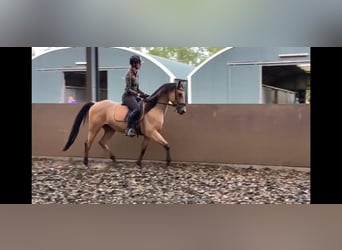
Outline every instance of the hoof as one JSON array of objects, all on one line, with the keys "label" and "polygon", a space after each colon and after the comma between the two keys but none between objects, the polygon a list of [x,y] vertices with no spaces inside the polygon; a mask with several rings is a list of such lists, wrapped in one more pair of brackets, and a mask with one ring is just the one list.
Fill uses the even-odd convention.
[{"label": "hoof", "polygon": [[116,157],[115,156],[111,156],[110,158],[115,164],[116,162]]},{"label": "hoof", "polygon": [[140,161],[136,161],[136,164],[140,167],[142,167],[142,162]]},{"label": "hoof", "polygon": [[88,161],[86,160],[84,160],[83,163],[87,168],[88,166]]},{"label": "hoof", "polygon": [[172,166],[171,165],[171,161],[167,161],[166,163],[166,167]]}]

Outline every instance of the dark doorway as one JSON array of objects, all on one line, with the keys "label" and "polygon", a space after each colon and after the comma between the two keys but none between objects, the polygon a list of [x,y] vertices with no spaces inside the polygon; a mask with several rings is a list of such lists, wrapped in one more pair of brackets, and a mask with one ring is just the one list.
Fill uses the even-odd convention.
[{"label": "dark doorway", "polygon": [[[300,65],[287,65],[265,66],[262,67],[262,83],[264,86],[264,92],[269,89],[277,92],[278,96],[280,95],[284,96],[285,103],[293,103],[295,102],[289,101],[298,97],[301,104],[306,102],[307,91],[310,89],[310,66],[308,69],[300,66]],[[274,101],[270,103],[275,103]],[[290,93],[293,92],[293,94]]]},{"label": "dark doorway", "polygon": [[[86,100],[86,71],[71,71],[69,72],[64,72],[65,87],[64,98],[64,102],[68,102],[70,96],[71,96],[78,102],[86,102],[90,100]],[[100,71],[99,91],[99,100],[96,101],[98,101],[103,100],[108,98],[108,94],[107,71]]]}]

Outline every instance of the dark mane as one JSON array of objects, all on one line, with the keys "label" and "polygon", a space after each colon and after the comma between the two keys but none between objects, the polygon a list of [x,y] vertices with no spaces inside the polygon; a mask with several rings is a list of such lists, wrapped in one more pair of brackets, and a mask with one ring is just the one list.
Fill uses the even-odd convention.
[{"label": "dark mane", "polygon": [[162,85],[157,89],[157,90],[146,99],[145,113],[149,112],[157,103],[159,96],[166,94],[171,91],[172,91],[176,88],[176,84],[174,83],[166,83]]}]

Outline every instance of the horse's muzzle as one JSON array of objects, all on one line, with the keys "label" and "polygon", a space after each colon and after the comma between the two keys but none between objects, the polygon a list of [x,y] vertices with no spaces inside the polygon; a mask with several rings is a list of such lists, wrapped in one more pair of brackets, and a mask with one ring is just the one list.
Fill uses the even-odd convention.
[{"label": "horse's muzzle", "polygon": [[179,113],[180,115],[184,115],[182,114],[186,113],[186,109],[182,108],[178,109],[177,108],[177,113]]}]

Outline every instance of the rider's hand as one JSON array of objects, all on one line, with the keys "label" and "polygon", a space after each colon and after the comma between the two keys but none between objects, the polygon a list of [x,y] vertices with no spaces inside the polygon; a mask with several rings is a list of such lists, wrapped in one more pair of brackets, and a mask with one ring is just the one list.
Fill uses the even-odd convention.
[{"label": "rider's hand", "polygon": [[147,99],[145,98],[149,97],[149,95],[144,93],[145,94],[140,94],[140,98],[141,96],[143,99]]}]

